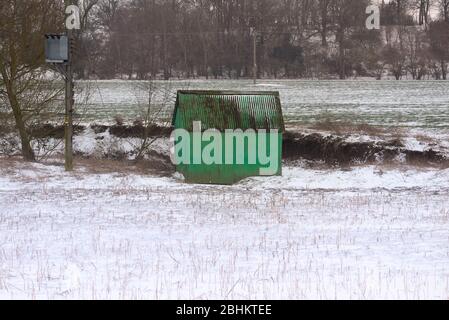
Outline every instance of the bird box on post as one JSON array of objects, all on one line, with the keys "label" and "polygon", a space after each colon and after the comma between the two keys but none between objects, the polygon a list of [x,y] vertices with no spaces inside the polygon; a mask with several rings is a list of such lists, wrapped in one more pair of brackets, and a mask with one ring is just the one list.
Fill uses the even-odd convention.
[{"label": "bird box on post", "polygon": [[65,127],[65,165],[66,171],[73,171],[73,116],[74,102],[73,95],[74,97],[73,86],[74,88],[71,60],[71,48],[69,47],[69,43],[73,44],[72,39],[72,34],[70,29],[68,29],[67,34],[49,34],[45,35],[46,40],[45,43],[45,57],[46,63],[54,66],[54,69],[62,74],[65,80],[65,119],[64,123]]},{"label": "bird box on post", "polygon": [[60,64],[64,64],[68,63],[69,59],[69,46],[68,39],[67,35],[59,34],[49,34],[45,36],[46,40],[45,49],[45,57],[47,63]]}]

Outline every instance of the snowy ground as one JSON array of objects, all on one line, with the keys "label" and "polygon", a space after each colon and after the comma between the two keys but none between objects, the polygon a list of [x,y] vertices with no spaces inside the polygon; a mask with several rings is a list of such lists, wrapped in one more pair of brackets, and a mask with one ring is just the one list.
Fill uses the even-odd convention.
[{"label": "snowy ground", "polygon": [[[18,137],[0,139],[0,299],[113,299],[256,299],[360,299],[395,298],[416,299],[449,299],[449,169],[408,167],[402,160],[394,164],[327,170],[306,169],[307,165],[285,168],[283,177],[251,178],[231,187],[186,185],[175,177],[157,177],[141,169],[131,170],[99,160],[108,155],[131,154],[139,144],[138,139],[120,139],[107,133],[96,134],[89,127],[82,135],[75,137],[75,152],[90,157],[94,165],[79,164],[73,174],[64,173],[62,166],[25,163],[1,156],[17,154]],[[181,88],[196,89],[280,90],[287,127],[306,133],[336,134],[339,130],[348,142],[400,140],[408,150],[426,151],[431,149],[449,155],[448,106],[448,82],[337,81],[264,81],[254,87],[250,81],[183,81],[171,83],[170,92]],[[91,85],[92,102],[77,107],[77,119],[83,123],[110,123],[118,113],[132,123],[140,114],[140,102],[148,100],[145,85],[137,82],[95,81],[91,83],[77,83],[81,87]],[[167,139],[160,139],[152,147],[159,152],[168,155]],[[63,145],[51,139],[47,142],[60,156]],[[328,119],[341,125],[327,131],[324,125]],[[35,143],[34,147],[40,157],[48,151]],[[366,131],[354,131],[358,124],[369,125]],[[166,101],[170,117],[174,101]]]},{"label": "snowy ground", "polygon": [[[392,128],[404,127],[439,131],[448,129],[449,113],[449,81],[365,81],[359,78],[357,81],[259,80],[257,86],[250,80],[209,80],[171,81],[156,81],[151,84],[157,88],[154,93],[153,101],[156,105],[161,104],[166,116],[171,119],[177,90],[189,89],[196,90],[240,90],[249,91],[272,90],[279,91],[286,123],[312,124],[328,119],[339,122],[364,123],[375,126],[384,126]],[[80,121],[89,123],[102,121],[111,122],[118,113],[131,122],[141,116],[147,100],[150,83],[143,81],[113,81],[83,81],[75,83],[78,89],[84,89],[85,94],[78,94],[76,114]],[[167,92],[171,93],[167,98]]]},{"label": "snowy ground", "polygon": [[0,162],[0,298],[73,299],[131,298],[140,299],[239,299],[316,298],[339,299],[404,298],[408,299],[449,298],[449,170],[363,166],[348,171],[332,170],[307,170],[299,167],[285,168],[283,177],[253,178],[231,187],[187,185],[173,177],[164,178],[144,175],[117,173],[94,174],[83,166],[71,174],[64,173],[61,166],[24,163],[3,158]]}]

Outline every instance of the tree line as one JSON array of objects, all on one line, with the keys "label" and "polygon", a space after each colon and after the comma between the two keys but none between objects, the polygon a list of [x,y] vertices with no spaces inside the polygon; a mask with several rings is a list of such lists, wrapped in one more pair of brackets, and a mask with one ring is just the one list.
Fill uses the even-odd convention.
[{"label": "tree line", "polygon": [[176,78],[247,78],[253,75],[253,36],[257,37],[257,50],[258,77],[273,78],[345,78],[359,76],[381,77],[388,74],[400,79],[406,76],[415,79],[431,78],[447,79],[449,55],[449,0],[396,0],[380,2],[381,30],[367,30],[365,23],[368,16],[365,11],[372,1],[365,0],[130,0],[85,0],[80,3],[83,10],[83,30],[79,35],[76,46],[77,54],[76,72],[79,78],[165,79]]}]

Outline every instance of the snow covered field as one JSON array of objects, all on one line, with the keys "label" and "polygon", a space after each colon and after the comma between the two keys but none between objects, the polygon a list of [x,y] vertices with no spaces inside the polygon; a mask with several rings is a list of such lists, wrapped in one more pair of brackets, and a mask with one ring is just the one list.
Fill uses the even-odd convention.
[{"label": "snow covered field", "polygon": [[[189,81],[155,81],[156,90],[152,102],[163,104],[166,116],[171,118],[177,90],[186,89],[199,90],[203,89],[214,90],[258,90],[279,91],[286,123],[306,125],[329,119],[335,122],[365,123],[374,126],[401,127],[439,131],[444,129],[447,133],[449,118],[449,82],[441,81],[362,81],[338,81],[278,80],[261,80],[254,86],[251,80],[193,80]],[[87,105],[85,101],[86,97],[83,93],[78,97],[79,103],[77,113],[83,122],[103,121],[112,122],[115,115],[119,114],[132,122],[140,115],[148,97],[149,83],[142,81],[112,81],[86,81],[77,83],[78,88],[84,88],[85,93],[89,92]]]},{"label": "snow covered field", "polygon": [[175,177],[161,177],[119,173],[95,174],[82,165],[72,174],[66,174],[61,166],[25,163],[3,158],[0,162],[0,298],[73,299],[129,298],[134,299],[255,299],[335,298],[340,299],[403,298],[408,299],[449,298],[449,170],[366,166],[356,167],[349,171],[304,169],[300,167],[285,168],[284,177],[252,178],[231,187],[186,185]]}]

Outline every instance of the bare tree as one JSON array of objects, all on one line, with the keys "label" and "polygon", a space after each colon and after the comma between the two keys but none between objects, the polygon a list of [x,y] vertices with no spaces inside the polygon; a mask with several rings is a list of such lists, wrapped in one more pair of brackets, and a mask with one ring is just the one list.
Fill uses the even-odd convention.
[{"label": "bare tree", "polygon": [[103,35],[97,33],[94,16],[95,11],[98,5],[100,0],[73,0],[68,2],[78,6],[80,9],[80,31],[74,33],[74,39],[75,49],[72,53],[74,57],[73,64],[74,72],[81,78],[89,78],[91,73],[95,70],[96,63],[98,62],[98,47],[96,43],[101,41],[100,37]]},{"label": "bare tree", "polygon": [[327,47],[327,41],[329,29],[331,23],[330,18],[330,11],[334,0],[319,0],[317,1],[318,7],[318,18],[319,16],[318,22],[319,30],[321,37],[321,43],[323,47]]},{"label": "bare tree", "polygon": [[[141,138],[138,144],[134,146],[136,154],[136,160],[141,160],[148,152],[153,144],[160,138],[160,134],[158,134],[159,128],[166,127],[170,127],[170,117],[167,113],[175,103],[176,99],[171,86],[170,82],[163,82],[147,81],[139,84],[137,88],[136,96],[141,112],[140,118],[135,121],[134,125],[141,128]],[[146,92],[146,99],[142,99],[141,92]]]},{"label": "bare tree", "polygon": [[336,0],[333,2],[332,13],[334,22],[333,27],[335,33],[336,41],[338,48],[338,72],[340,79],[345,79],[347,74],[346,66],[348,61],[346,57],[347,51],[352,47],[348,37],[353,30],[359,28],[364,28],[365,17],[359,13],[364,11],[370,1],[350,0]]},{"label": "bare tree", "polygon": [[6,100],[13,114],[16,127],[20,136],[23,159],[35,161],[35,154],[31,146],[31,138],[27,126],[27,120],[33,119],[29,115],[39,113],[56,96],[42,89],[43,81],[43,74],[42,70],[44,54],[43,41],[45,33],[57,31],[62,25],[62,12],[61,3],[50,0],[32,0],[26,1],[4,0],[0,8],[0,84],[2,88],[0,92],[2,99]]},{"label": "bare tree", "polygon": [[427,26],[429,22],[430,15],[430,11],[434,1],[432,0],[415,0],[415,4],[414,5],[418,10],[418,24]]},{"label": "bare tree", "polygon": [[440,9],[440,13],[441,17],[444,21],[449,22],[449,0],[438,0],[438,2]]},{"label": "bare tree", "polygon": [[439,63],[441,70],[442,79],[446,80],[448,71],[447,69],[449,60],[449,22],[443,21],[438,21],[430,24],[429,33],[431,48],[431,50],[435,58]]},{"label": "bare tree", "polygon": [[403,51],[399,46],[393,45],[389,45],[384,49],[383,56],[385,62],[390,68],[396,80],[400,80],[404,74],[406,62],[406,56]]},{"label": "bare tree", "polygon": [[405,36],[404,45],[404,51],[406,54],[406,67],[412,76],[413,80],[421,80],[426,72],[427,61],[427,56],[429,55],[425,41],[425,33],[418,29],[415,28],[408,30]]}]

